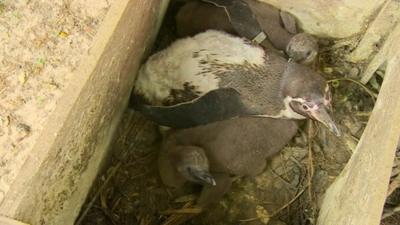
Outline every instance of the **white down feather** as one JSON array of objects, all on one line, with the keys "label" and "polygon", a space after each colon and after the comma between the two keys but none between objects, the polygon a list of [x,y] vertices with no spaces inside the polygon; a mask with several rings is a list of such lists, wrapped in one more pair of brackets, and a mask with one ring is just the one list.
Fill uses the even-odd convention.
[{"label": "white down feather", "polygon": [[[212,71],[201,74],[199,73],[210,67],[206,64],[201,64],[200,61],[215,62],[221,62],[225,64],[242,64],[247,61],[249,63],[259,65],[264,63],[264,52],[262,48],[252,45],[247,40],[222,32],[213,30],[209,30],[194,36],[178,40],[174,42],[171,46],[151,56],[140,69],[135,85],[135,93],[143,95],[152,105],[160,105],[170,94],[170,89],[183,89],[184,84],[188,83],[195,86],[195,91],[199,92],[203,94],[211,90],[217,89],[220,80]],[[198,52],[198,57],[193,57],[195,52]]]}]

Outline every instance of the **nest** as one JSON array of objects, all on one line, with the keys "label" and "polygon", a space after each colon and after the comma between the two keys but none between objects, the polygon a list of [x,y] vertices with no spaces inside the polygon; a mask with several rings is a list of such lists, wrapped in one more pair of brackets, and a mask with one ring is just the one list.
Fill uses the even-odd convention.
[{"label": "nest", "polygon": [[[128,109],[125,113],[112,146],[112,155],[105,170],[99,177],[90,194],[76,225],[119,225],[130,224],[150,225],[154,224],[175,225],[184,223],[189,224],[271,224],[275,225],[282,224],[298,225],[315,224],[324,194],[327,189],[341,172],[355,150],[369,119],[382,83],[382,78],[378,75],[367,86],[353,79],[361,70],[361,66],[344,60],[345,56],[353,50],[360,37],[354,37],[347,40],[336,41],[330,40],[320,40],[322,46],[317,68],[325,73],[334,90],[334,100],[335,116],[343,132],[343,137],[339,139],[330,133],[323,127],[311,121],[302,122],[301,127],[296,137],[278,155],[271,159],[265,172],[255,178],[244,178],[235,181],[231,190],[222,201],[205,210],[192,207],[199,190],[198,187],[188,186],[183,193],[175,193],[164,186],[159,178],[157,164],[157,155],[161,138],[156,125],[144,118],[138,113]],[[400,217],[394,213],[400,210],[400,193],[397,189],[400,182],[394,169],[383,218],[381,224],[389,225],[400,223]],[[153,51],[161,49],[167,46],[176,38],[173,17],[177,8],[171,7],[168,12]]]}]

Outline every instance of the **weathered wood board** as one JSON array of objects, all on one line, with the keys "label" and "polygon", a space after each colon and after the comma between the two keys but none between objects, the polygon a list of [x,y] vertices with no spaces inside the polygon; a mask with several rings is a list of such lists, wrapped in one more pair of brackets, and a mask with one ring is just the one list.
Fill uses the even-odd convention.
[{"label": "weathered wood board", "polygon": [[392,51],[391,57],[387,60],[387,68],[385,78],[373,111],[366,128],[362,136],[354,153],[345,168],[335,182],[330,186],[325,195],[318,220],[318,225],[379,225],[384,203],[386,199],[389,181],[392,169],[393,162],[400,131],[400,88],[400,80],[398,76],[400,72],[400,44],[397,38],[393,46],[398,51]]},{"label": "weathered wood board", "polygon": [[28,225],[28,224],[17,221],[6,217],[0,216],[0,224],[3,225]]}]

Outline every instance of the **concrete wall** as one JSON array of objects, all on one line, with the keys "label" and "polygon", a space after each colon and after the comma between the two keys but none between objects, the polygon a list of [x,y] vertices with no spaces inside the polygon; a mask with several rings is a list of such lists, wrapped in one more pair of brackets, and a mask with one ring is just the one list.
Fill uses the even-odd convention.
[{"label": "concrete wall", "polygon": [[299,19],[302,27],[305,31],[322,37],[343,38],[356,34],[364,30],[370,19],[379,9],[386,0],[258,0],[270,4],[289,12]]},{"label": "concrete wall", "polygon": [[108,13],[98,33],[89,57],[81,63],[81,67],[73,76],[71,83],[48,122],[32,152],[0,206],[0,214],[34,225],[44,224],[49,225],[65,225],[72,224],[79,213],[81,207],[101,165],[113,133],[125,108],[134,79],[144,53],[151,45],[159,26],[169,0],[119,0],[114,3]]}]

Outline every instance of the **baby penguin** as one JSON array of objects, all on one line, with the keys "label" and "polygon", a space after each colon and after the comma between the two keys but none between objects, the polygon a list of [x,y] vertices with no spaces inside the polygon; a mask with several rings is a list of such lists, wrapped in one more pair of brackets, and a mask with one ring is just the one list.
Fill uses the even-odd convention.
[{"label": "baby penguin", "polygon": [[266,159],[272,156],[281,150],[292,138],[296,133],[298,128],[296,122],[289,120],[267,118],[247,117],[230,119],[192,128],[171,131],[166,134],[159,157],[159,170],[161,178],[164,184],[170,187],[180,188],[185,182],[192,182],[204,185],[197,202],[197,206],[204,207],[219,200],[230,188],[233,177],[254,176],[261,173],[266,166]]},{"label": "baby penguin", "polygon": [[[203,0],[201,1],[192,1],[185,4],[177,13],[176,18],[177,32],[180,37],[191,36],[210,29],[222,30],[229,33],[245,37],[251,40],[257,36],[254,32],[258,30],[264,32],[267,37],[259,42],[263,47],[268,47],[272,46],[279,50],[285,51],[289,58],[296,62],[303,64],[308,65],[314,62],[317,56],[319,49],[316,38],[306,33],[298,33],[295,19],[291,15],[265,3],[254,0],[237,0],[233,1],[221,0]],[[248,19],[253,16],[257,20]]]}]

